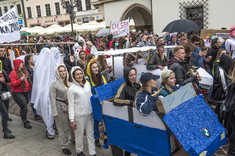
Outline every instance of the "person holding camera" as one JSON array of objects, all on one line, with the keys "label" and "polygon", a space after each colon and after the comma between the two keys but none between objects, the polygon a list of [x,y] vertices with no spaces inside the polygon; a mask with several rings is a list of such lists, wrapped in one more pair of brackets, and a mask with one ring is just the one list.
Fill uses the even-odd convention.
[{"label": "person holding camera", "polygon": [[26,129],[31,129],[32,127],[29,123],[31,122],[27,120],[27,104],[29,103],[30,95],[30,91],[32,87],[32,83],[28,73],[25,69],[23,65],[23,61],[19,59],[15,59],[14,61],[13,59],[14,69],[10,74],[9,76],[11,79],[10,85],[12,93],[13,98],[15,102],[19,105],[20,109],[20,115]]},{"label": "person holding camera", "polygon": [[67,94],[68,98],[68,109],[70,124],[71,128],[74,130],[75,136],[76,148],[77,156],[86,156],[83,152],[83,145],[84,147],[83,140],[84,132],[86,129],[86,133],[88,145],[89,156],[96,156],[96,149],[94,135],[94,121],[92,112],[92,108],[90,100],[91,96],[92,96],[90,83],[86,82],[85,75],[83,71],[79,66],[76,66],[71,69],[70,78],[69,78],[73,83],[69,89]]}]

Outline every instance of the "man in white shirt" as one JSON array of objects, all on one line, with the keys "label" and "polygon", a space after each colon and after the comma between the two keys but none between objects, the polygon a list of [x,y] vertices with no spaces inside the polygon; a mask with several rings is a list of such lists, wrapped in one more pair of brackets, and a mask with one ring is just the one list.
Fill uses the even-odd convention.
[{"label": "man in white shirt", "polygon": [[229,53],[230,51],[230,56],[232,56],[232,58],[235,58],[235,25],[233,25],[230,29],[230,37],[226,40],[225,44],[225,48]]}]

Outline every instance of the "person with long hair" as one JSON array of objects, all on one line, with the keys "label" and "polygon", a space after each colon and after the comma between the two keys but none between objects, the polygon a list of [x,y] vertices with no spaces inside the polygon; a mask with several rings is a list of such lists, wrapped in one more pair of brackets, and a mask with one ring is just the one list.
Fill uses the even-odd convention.
[{"label": "person with long hair", "polygon": [[27,120],[27,104],[29,103],[30,95],[30,91],[32,88],[32,83],[28,73],[25,69],[23,65],[23,61],[19,59],[15,59],[14,61],[13,59],[14,69],[9,76],[11,79],[10,85],[12,93],[13,98],[20,108],[20,115],[22,120],[24,124],[24,127],[28,129],[31,129],[32,127],[29,123],[31,122]]},{"label": "person with long hair", "polygon": [[68,77],[67,70],[65,66],[66,65],[59,65],[56,69],[55,74],[56,80],[51,84],[50,89],[50,93],[49,91],[50,97],[50,101],[52,112],[52,114],[55,120],[58,132],[59,138],[59,140],[62,146],[62,152],[67,155],[71,155],[71,152],[68,147],[70,145],[69,144],[70,124],[68,116],[68,103],[67,92],[69,88]]},{"label": "person with long hair", "polygon": [[212,64],[212,75],[214,76],[215,71],[217,70],[219,66],[219,62],[222,55],[225,54],[226,56],[227,51],[224,49],[219,49],[218,53],[217,54],[216,58]]},{"label": "person with long hair", "polygon": [[77,65],[82,69],[83,69],[84,72],[87,65],[87,53],[83,50],[82,49],[79,53],[79,58],[77,62]]},{"label": "person with long hair", "polygon": [[[34,64],[34,60],[32,55],[26,55],[24,59],[25,67],[26,70],[28,71],[30,79],[31,79],[31,80],[33,84],[33,72]],[[41,120],[41,116],[37,114],[35,107],[34,109],[34,105],[35,104],[31,103],[31,107],[34,115],[34,119],[37,120]],[[31,96],[31,91],[30,94]]]},{"label": "person with long hair", "polygon": [[86,133],[88,145],[89,156],[96,156],[96,151],[94,137],[94,121],[92,113],[92,109],[90,99],[92,95],[91,90],[90,83],[86,82],[85,75],[83,71],[79,66],[76,66],[71,69],[70,78],[72,79],[73,83],[69,89],[67,94],[68,98],[69,115],[70,125],[73,130],[74,130],[75,136],[76,148],[77,156],[86,156],[83,152],[83,142],[84,132],[86,129]]},{"label": "person with long hair", "polygon": [[141,89],[137,92],[135,100],[135,104],[138,111],[139,110],[140,113],[145,116],[149,115],[152,111],[158,111],[156,104],[156,100],[158,99],[158,95],[161,90],[156,91],[157,83],[157,79],[161,78],[160,77],[159,75],[155,75],[151,73],[144,73],[143,75],[142,73],[140,80],[142,85]]},{"label": "person with long hair", "polygon": [[164,70],[161,75],[162,82],[161,83],[160,87],[159,87],[161,90],[158,97],[161,98],[163,98],[175,91],[180,87],[177,87],[176,84],[175,73],[171,70]]},{"label": "person with long hair", "polygon": [[8,114],[9,102],[9,98],[11,97],[4,98],[1,96],[5,93],[6,95],[7,91],[9,95],[10,94],[7,83],[11,82],[11,80],[9,76],[7,74],[2,68],[2,62],[0,61],[1,66],[0,75],[0,88],[1,92],[0,101],[0,111],[2,115],[2,126],[4,134],[4,139],[11,139],[15,138],[15,136],[11,134],[11,130],[9,129],[8,128],[7,121],[8,123]]},{"label": "person with long hair", "polygon": [[110,72],[112,72],[112,68],[110,65],[109,67],[106,60],[106,56],[104,55],[99,55],[97,59],[98,64],[99,63],[101,71],[101,73],[105,78],[107,81],[108,83],[111,79],[111,77],[109,75]]},{"label": "person with long hair", "polygon": [[229,149],[227,153],[227,156],[234,156],[235,154],[235,59],[233,59],[233,63],[231,68],[230,69],[228,73],[228,77],[229,76],[231,80],[231,84],[227,87],[227,91],[226,96],[225,105],[228,112],[228,114],[227,118],[228,122],[227,126],[228,136],[231,132],[231,134],[229,138]]},{"label": "person with long hair", "polygon": [[[86,79],[90,85],[91,87],[92,95],[95,95],[96,93],[95,88],[100,87],[98,86],[105,85],[107,83],[105,78],[101,73],[100,65],[98,64],[97,59],[93,59],[88,63],[87,68],[87,74]],[[94,121],[94,129],[95,141],[96,147],[101,147],[101,145],[99,140],[100,136],[99,129],[99,121],[95,120]]]}]

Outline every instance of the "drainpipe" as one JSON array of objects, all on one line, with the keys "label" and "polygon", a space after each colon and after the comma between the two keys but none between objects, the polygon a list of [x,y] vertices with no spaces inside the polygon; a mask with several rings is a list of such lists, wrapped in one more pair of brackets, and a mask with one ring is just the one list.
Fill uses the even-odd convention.
[{"label": "drainpipe", "polygon": [[152,21],[152,28],[154,34],[153,23],[153,7],[152,2],[153,4],[152,0],[150,0],[151,8]]},{"label": "drainpipe", "polygon": [[25,11],[24,0],[21,0],[23,11],[23,15],[25,26],[26,28],[27,26],[27,24]]}]

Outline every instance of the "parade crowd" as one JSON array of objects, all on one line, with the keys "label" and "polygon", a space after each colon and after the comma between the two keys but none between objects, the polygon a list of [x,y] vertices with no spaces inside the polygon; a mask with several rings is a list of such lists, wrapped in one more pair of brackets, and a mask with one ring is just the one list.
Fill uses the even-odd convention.
[{"label": "parade crowd", "polygon": [[[126,53],[122,55],[124,64],[123,75],[125,81],[118,90],[113,100],[113,105],[120,107],[125,106],[136,107],[143,116],[147,116],[153,111],[158,112],[156,101],[167,96],[181,87],[189,83],[193,83],[197,94],[203,94],[208,104],[216,113],[220,122],[227,130],[227,134],[229,141],[229,147],[228,156],[235,156],[235,61],[232,48],[235,44],[235,25],[230,28],[230,37],[225,40],[221,38],[215,38],[210,41],[210,47],[206,47],[203,40],[197,33],[184,34],[184,33],[171,34],[167,33],[163,36],[159,36],[146,30],[130,33],[126,36],[118,38],[113,38],[111,34],[106,37],[98,37],[89,33],[86,35],[81,35],[77,37],[69,36],[43,37],[45,36],[31,37],[27,39],[21,39],[18,43],[42,43],[35,46],[27,45],[0,46],[0,62],[1,66],[0,75],[1,86],[0,111],[2,115],[2,126],[5,139],[14,139],[15,137],[8,127],[7,122],[13,120],[8,117],[9,104],[9,100],[12,95],[14,102],[20,107],[20,116],[22,120],[24,128],[32,129],[30,122],[27,118],[27,106],[29,102],[31,104],[35,120],[45,119],[38,110],[39,106],[37,106],[30,100],[33,94],[32,89],[37,82],[35,82],[34,73],[35,62],[32,54],[41,54],[46,48],[51,49],[55,48],[60,54],[64,54],[63,63],[56,66],[54,73],[55,77],[49,88],[44,88],[44,91],[48,89],[51,113],[53,117],[53,129],[57,132],[63,153],[67,155],[71,155],[69,148],[69,142],[75,143],[77,156],[84,156],[83,149],[84,149],[83,136],[86,136],[88,144],[89,156],[96,156],[96,149],[101,147],[99,126],[100,128],[101,124],[93,118],[91,102],[90,101],[91,96],[96,94],[96,88],[106,84],[114,80],[110,75],[114,68],[108,64],[106,59],[111,56],[97,55],[96,51],[104,51],[149,46],[156,46],[156,49],[149,52],[144,52],[142,56],[137,53]],[[203,68],[213,76],[213,85],[211,89],[207,90],[200,87],[199,82],[202,78],[197,71],[198,68]],[[141,57],[145,57],[146,61],[146,69],[140,78],[140,82],[136,82],[137,76],[137,69],[132,66],[137,64]],[[112,154],[115,156],[123,155],[127,156],[132,154],[128,151],[124,151],[119,147],[112,145]],[[54,140],[55,134],[49,131],[47,126],[46,138]],[[157,69],[163,70],[162,75],[155,75],[150,71]],[[161,81],[160,85],[157,89],[157,81],[161,76]],[[104,145],[108,138],[104,131]],[[175,46],[167,51],[164,46]],[[21,55],[25,55],[24,60],[18,59]],[[52,67],[45,66],[42,70]],[[12,55],[17,59],[11,60]],[[55,43],[68,43],[66,44],[53,44]]]}]

